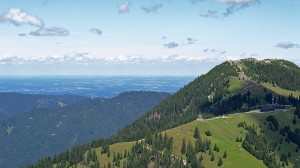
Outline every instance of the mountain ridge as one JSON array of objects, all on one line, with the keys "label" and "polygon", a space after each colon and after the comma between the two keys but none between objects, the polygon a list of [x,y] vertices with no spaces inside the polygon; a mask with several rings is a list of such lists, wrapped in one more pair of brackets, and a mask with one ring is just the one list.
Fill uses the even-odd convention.
[{"label": "mountain ridge", "polygon": [[13,93],[11,92],[0,92],[0,121],[8,118],[25,112],[32,109],[37,108],[59,108],[59,107],[74,103],[81,100],[87,99],[87,97],[76,95],[53,95],[31,94]]},{"label": "mountain ridge", "polygon": [[[270,83],[275,87],[279,87],[286,90],[298,92],[299,90],[297,85],[300,81],[300,68],[291,62],[284,60],[269,59],[260,61],[255,59],[250,58],[236,61],[226,61],[215,67],[205,74],[200,76],[174,94],[164,100],[136,121],[120,130],[119,132],[108,139],[95,140],[88,146],[82,145],[83,149],[89,149],[106,146],[108,144],[112,144],[122,142],[130,142],[143,139],[161,132],[184,124],[195,120],[200,113],[205,118],[209,118],[213,116],[226,115],[238,112],[243,112],[259,108],[265,104],[277,103],[282,104],[287,104],[295,106],[299,105],[299,99],[290,95],[288,96],[265,87],[262,83]],[[136,147],[143,148],[136,144]],[[288,81],[280,81],[284,79]],[[250,130],[255,129],[249,127]]]}]

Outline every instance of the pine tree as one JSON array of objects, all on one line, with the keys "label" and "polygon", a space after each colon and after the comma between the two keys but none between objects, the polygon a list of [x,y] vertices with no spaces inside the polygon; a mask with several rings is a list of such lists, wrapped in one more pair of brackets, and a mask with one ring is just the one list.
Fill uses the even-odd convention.
[{"label": "pine tree", "polygon": [[191,163],[192,159],[193,158],[195,154],[194,149],[190,141],[189,142],[187,148],[186,156],[187,158],[187,162],[190,163]]},{"label": "pine tree", "polygon": [[227,158],[227,151],[225,150],[223,157],[223,158]]},{"label": "pine tree", "polygon": [[214,153],[212,153],[211,156],[211,161],[214,161],[215,160]]},{"label": "pine tree", "polygon": [[202,147],[203,149],[202,145],[202,141],[201,143],[200,139],[197,139],[195,143],[195,152],[197,153],[201,151],[202,151]]},{"label": "pine tree", "polygon": [[194,131],[194,138],[198,139],[198,137],[201,141],[199,130],[197,126]]},{"label": "pine tree", "polygon": [[236,142],[240,142],[240,141],[239,137],[236,137]]},{"label": "pine tree", "polygon": [[127,158],[127,150],[125,150],[124,154],[124,158]]},{"label": "pine tree", "polygon": [[294,118],[292,122],[294,123],[292,124],[297,124],[297,121],[295,115]]},{"label": "pine tree", "polygon": [[219,152],[219,148],[215,143],[214,150],[215,151]]},{"label": "pine tree", "polygon": [[88,150],[87,157],[87,161],[89,164],[92,159],[92,151],[90,150]]},{"label": "pine tree", "polygon": [[181,154],[186,154],[186,143],[185,139],[183,139],[181,151]]},{"label": "pine tree", "polygon": [[218,166],[222,166],[223,164],[222,158],[220,157],[218,162]]},{"label": "pine tree", "polygon": [[165,133],[163,139],[163,143],[165,149],[167,146],[168,140],[168,136],[166,132]]},{"label": "pine tree", "polygon": [[195,155],[191,158],[191,167],[194,168],[200,168],[200,165]]},{"label": "pine tree", "polygon": [[120,160],[118,159],[115,164],[117,167],[120,167]]},{"label": "pine tree", "polygon": [[217,145],[215,143],[214,150],[215,151],[217,151]]},{"label": "pine tree", "polygon": [[199,159],[201,161],[204,159],[202,153]]},{"label": "pine tree", "polygon": [[97,155],[95,151],[96,150],[93,150],[92,157],[92,161],[95,162],[97,161]]},{"label": "pine tree", "polygon": [[209,155],[213,154],[212,153],[212,150],[210,148],[209,150]]},{"label": "pine tree", "polygon": [[107,157],[110,157],[110,150],[108,150],[107,155]]},{"label": "pine tree", "polygon": [[114,151],[113,154],[113,162],[116,162],[116,155]]}]

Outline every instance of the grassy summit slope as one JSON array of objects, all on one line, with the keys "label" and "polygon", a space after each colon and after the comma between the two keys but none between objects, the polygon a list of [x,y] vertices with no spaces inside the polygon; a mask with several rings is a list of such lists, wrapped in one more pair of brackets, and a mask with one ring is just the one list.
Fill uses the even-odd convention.
[{"label": "grassy summit slope", "polygon": [[[259,126],[266,132],[261,135],[270,142],[279,142],[282,136],[281,136],[276,132],[271,131],[268,124],[266,121],[267,116],[272,115],[278,118],[280,125],[288,125],[293,128],[300,128],[300,124],[293,124],[292,121],[294,115],[292,110],[287,112],[261,113],[237,113],[228,115],[227,118],[220,117],[202,121],[193,121],[166,131],[162,132],[162,134],[166,133],[168,137],[173,137],[173,147],[174,145],[173,155],[180,157],[182,152],[180,152],[183,139],[187,142],[191,141],[194,146],[195,143],[194,130],[197,126],[199,128],[202,139],[210,140],[213,146],[216,144],[221,150],[218,152],[213,151],[216,158],[222,157],[226,149],[228,155],[226,159],[222,159],[224,164],[222,167],[227,168],[251,168],[255,167],[262,168],[266,167],[262,161],[257,159],[248,152],[242,147],[242,142],[236,142],[236,137],[240,137],[245,138],[247,131],[237,125],[244,121],[249,124]],[[105,154],[100,154],[101,148],[96,148],[99,163],[103,166],[108,164],[108,162],[114,163],[112,153],[124,153],[125,150],[130,150],[131,146],[136,142],[124,142],[110,145],[110,150],[111,156],[109,157]],[[299,164],[300,151],[295,153],[296,145],[285,141],[277,147],[276,156],[279,160],[281,154],[291,152],[291,158],[289,158],[290,163],[288,167],[292,168],[295,164]],[[202,162],[204,167],[217,168],[218,160],[212,161],[208,151],[202,154],[204,158]],[[212,136],[206,136],[204,132],[208,130],[212,132]],[[121,160],[121,165],[127,159],[125,158]],[[77,167],[85,167],[78,163]],[[202,153],[197,153],[197,156],[200,157]],[[187,156],[182,155],[183,159],[185,160]]]}]

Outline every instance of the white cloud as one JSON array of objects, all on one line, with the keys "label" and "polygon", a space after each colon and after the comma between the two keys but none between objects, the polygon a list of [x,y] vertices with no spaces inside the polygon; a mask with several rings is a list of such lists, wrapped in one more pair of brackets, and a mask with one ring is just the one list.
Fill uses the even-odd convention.
[{"label": "white cloud", "polygon": [[128,13],[130,10],[131,5],[132,5],[131,1],[128,1],[128,2],[118,5],[118,12],[121,13]]},{"label": "white cloud", "polygon": [[227,17],[239,11],[241,11],[252,6],[256,5],[261,3],[261,0],[218,0],[216,1],[222,4],[224,4],[228,7],[226,7],[224,12],[216,11],[218,10],[213,10],[211,9],[201,13],[200,15],[201,17],[210,18],[214,18],[218,19],[223,17]]},{"label": "white cloud", "polygon": [[174,42],[169,42],[169,43],[162,45],[168,48],[175,48],[179,46],[179,44],[173,41]]},{"label": "white cloud", "polygon": [[256,4],[259,4],[260,2],[260,0],[220,0],[218,1],[229,5],[229,7],[227,7],[225,12],[223,14],[224,17],[226,17],[230,15],[231,15],[236,12],[244,9]]},{"label": "white cloud", "polygon": [[29,35],[36,36],[68,36],[70,34],[69,30],[66,29],[61,27],[52,27],[50,28],[41,28],[35,31],[30,32]]},{"label": "white cloud", "polygon": [[288,42],[280,42],[275,45],[275,47],[282,48],[283,49],[298,48],[300,47],[300,45],[298,44],[296,44],[290,41],[286,41]]},{"label": "white cloud", "polygon": [[187,43],[188,45],[193,44],[198,41],[196,40],[198,39],[190,38],[190,37],[186,39],[187,41]]},{"label": "white cloud", "polygon": [[29,25],[39,27],[43,27],[44,25],[44,24],[43,20],[37,17],[27,13],[18,8],[11,8],[9,11],[3,14],[0,14],[0,21],[3,22],[8,22],[13,24],[17,26],[25,25]]},{"label": "white cloud", "polygon": [[112,57],[95,57],[86,52],[71,52],[63,55],[55,55],[44,57],[28,57],[14,56],[8,54],[0,58],[0,64],[14,65],[25,64],[31,65],[38,64],[75,64],[84,65],[99,64],[103,64],[132,65],[130,64],[139,65],[149,65],[172,64],[182,64],[180,65],[189,64],[200,64],[206,62],[222,62],[228,60],[235,60],[243,58],[239,56],[210,56],[206,55],[200,56],[186,56],[177,54],[167,55],[159,57],[147,58],[139,56],[123,55]]},{"label": "white cloud", "polygon": [[92,28],[91,27],[90,32],[100,36],[102,35],[102,30],[97,28]]}]

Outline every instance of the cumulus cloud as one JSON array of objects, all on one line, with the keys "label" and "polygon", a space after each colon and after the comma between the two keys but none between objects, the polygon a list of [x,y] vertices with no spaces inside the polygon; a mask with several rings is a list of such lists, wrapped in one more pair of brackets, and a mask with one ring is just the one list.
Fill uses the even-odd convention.
[{"label": "cumulus cloud", "polygon": [[242,58],[238,56],[188,56],[178,55],[174,54],[176,55],[172,55],[161,57],[160,59],[162,60],[159,62],[164,63],[176,63],[191,64],[195,64],[207,62],[221,62],[231,60],[237,60]]},{"label": "cumulus cloud", "polygon": [[221,12],[222,11],[212,10],[208,10],[200,14],[201,17],[210,18],[220,18],[227,17],[237,12],[245,9],[257,4],[260,4],[261,2],[261,0],[217,0],[217,2],[222,4],[226,5],[225,11]]},{"label": "cumulus cloud", "polygon": [[[57,27],[45,28],[45,26],[44,21],[36,16],[29,14],[18,8],[11,8],[8,12],[0,14],[0,24],[1,22],[3,23],[7,22],[15,25],[16,26],[28,25],[37,27],[39,28],[35,31],[30,32],[29,35],[36,36],[66,36],[70,34],[69,30],[65,29],[66,28]],[[22,33],[18,35],[21,36],[26,36],[26,34]]]},{"label": "cumulus cloud", "polygon": [[90,31],[91,32],[97,35],[101,36],[102,34],[102,30],[100,29],[95,28],[91,28]]},{"label": "cumulus cloud", "polygon": [[194,44],[197,40],[192,38],[188,38],[186,39],[188,44]]},{"label": "cumulus cloud", "polygon": [[61,27],[52,27],[50,28],[41,28],[35,31],[30,32],[29,35],[36,36],[68,36],[70,34],[69,30],[66,29]]},{"label": "cumulus cloud", "polygon": [[132,4],[131,1],[129,1],[124,3],[123,3],[119,5],[118,5],[117,9],[118,7],[118,12],[121,13],[126,13],[130,12],[130,8]]},{"label": "cumulus cloud", "polygon": [[62,57],[63,62],[71,63],[82,64],[80,63],[86,64],[88,62],[92,62],[93,60],[93,58],[89,57],[89,53],[87,52],[77,53],[79,52],[72,52],[70,53],[66,53],[63,58]]},{"label": "cumulus cloud", "polygon": [[0,22],[6,22],[11,23],[17,26],[28,25],[34,26],[36,27],[40,27],[40,28],[44,26],[44,24],[43,20],[37,17],[27,13],[18,8],[11,8],[8,12],[1,14],[0,15]]},{"label": "cumulus cloud", "polygon": [[233,14],[238,11],[242,10],[256,4],[259,4],[260,2],[260,0],[219,0],[219,2],[224,3],[228,5],[229,5],[229,8],[228,6],[223,14],[224,17],[226,17]]},{"label": "cumulus cloud", "polygon": [[226,56],[220,55],[210,56],[204,55],[200,56],[187,56],[176,54],[148,58],[135,55],[136,56],[128,55],[121,55],[114,57],[95,57],[91,56],[88,52],[72,52],[62,55],[55,55],[44,57],[23,57],[19,56],[7,55],[0,57],[0,65],[32,65],[39,64],[39,65],[43,64],[48,65],[63,64],[86,65],[110,64],[115,65],[138,65],[136,64],[142,65],[175,64],[196,64],[206,62],[222,62],[228,60],[232,60],[241,59],[241,56]]},{"label": "cumulus cloud", "polygon": [[216,49],[212,49],[206,48],[208,49],[205,49],[201,52],[209,52],[213,53],[218,52],[221,54],[225,54],[227,52],[225,51]]},{"label": "cumulus cloud", "polygon": [[290,41],[286,41],[288,42],[280,42],[275,45],[275,47],[281,48],[284,49],[299,48],[300,46],[299,44],[296,44]]},{"label": "cumulus cloud", "polygon": [[26,57],[22,56],[6,55],[2,57],[0,57],[0,64],[59,64],[63,63],[72,64],[86,64],[86,63],[95,61],[95,59],[91,57],[89,57],[89,53],[85,52],[81,53],[77,52],[72,52],[68,53],[65,53],[67,54],[61,56],[59,55],[55,55],[43,57]]},{"label": "cumulus cloud", "polygon": [[169,42],[169,43],[162,45],[168,48],[175,48],[179,46],[179,44],[175,42]]},{"label": "cumulus cloud", "polygon": [[146,7],[142,6],[144,7],[141,7],[142,10],[147,13],[151,13],[155,12],[164,6],[163,5],[161,2],[160,4],[156,4],[152,6]]}]

